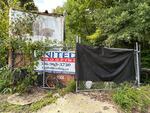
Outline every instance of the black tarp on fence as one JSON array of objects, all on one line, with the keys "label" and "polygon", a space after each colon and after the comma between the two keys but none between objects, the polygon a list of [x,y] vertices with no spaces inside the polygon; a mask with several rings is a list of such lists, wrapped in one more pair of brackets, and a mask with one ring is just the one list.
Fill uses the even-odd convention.
[{"label": "black tarp on fence", "polygon": [[127,81],[135,80],[136,77],[134,63],[134,50],[130,49],[121,49],[105,48],[101,47],[95,48],[88,46],[77,44],[76,53],[76,72],[77,80],[86,81],[90,80],[91,81],[112,81],[118,83],[122,82]]}]

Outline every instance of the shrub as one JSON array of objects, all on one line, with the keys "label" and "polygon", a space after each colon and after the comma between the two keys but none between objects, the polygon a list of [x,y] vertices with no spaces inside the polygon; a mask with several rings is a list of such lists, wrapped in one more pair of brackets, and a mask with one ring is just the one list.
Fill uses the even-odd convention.
[{"label": "shrub", "polygon": [[150,103],[150,90],[147,89],[150,89],[150,87],[148,86],[144,86],[140,88],[137,89],[132,87],[131,86],[126,84],[127,85],[124,85],[119,88],[114,92],[113,96],[113,100],[122,108],[127,112],[128,112],[128,113],[132,111],[133,107],[134,108],[140,111],[146,110],[145,109]]},{"label": "shrub", "polygon": [[149,49],[145,50],[147,49],[143,50],[142,49],[141,57],[142,55],[142,60],[141,58],[142,63],[142,67],[149,68],[150,68],[150,62],[149,64],[150,60],[150,56],[149,58],[150,50]]},{"label": "shrub", "polygon": [[[2,68],[2,69],[0,73],[0,92],[3,93],[13,93],[17,92],[22,93],[26,91],[27,91],[27,90],[30,85],[33,85],[37,77],[32,69],[32,72],[30,68],[31,67],[27,67],[23,69],[19,68],[17,69],[11,70],[7,67],[6,67]],[[22,70],[26,70],[26,73],[23,73],[26,75],[21,74],[22,72]]]},{"label": "shrub", "polygon": [[0,76],[0,92],[5,93],[12,93],[13,91],[11,87],[12,87],[13,83],[13,77],[14,71],[8,69],[8,67],[3,67],[2,69],[1,67]]}]

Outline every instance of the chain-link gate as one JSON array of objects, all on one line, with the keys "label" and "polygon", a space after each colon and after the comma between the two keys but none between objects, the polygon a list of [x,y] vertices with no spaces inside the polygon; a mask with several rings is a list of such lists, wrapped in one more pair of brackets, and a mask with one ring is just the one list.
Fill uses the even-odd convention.
[{"label": "chain-link gate", "polygon": [[76,92],[89,91],[105,90],[109,90],[113,89],[117,87],[117,84],[113,82],[105,82],[101,81],[97,82],[87,81],[76,81],[77,86],[76,84],[77,89],[76,87]]},{"label": "chain-link gate", "polygon": [[[118,87],[119,84],[118,84],[114,82],[108,81],[110,82],[104,81],[100,81],[94,82],[89,80],[89,81],[78,80],[77,76],[76,79],[76,92],[90,91],[105,90],[113,90],[113,89]],[[140,84],[140,67],[139,60],[140,48],[138,44],[136,42],[136,49],[134,51],[134,64],[136,76],[135,81],[129,82],[133,85],[139,86]]]}]

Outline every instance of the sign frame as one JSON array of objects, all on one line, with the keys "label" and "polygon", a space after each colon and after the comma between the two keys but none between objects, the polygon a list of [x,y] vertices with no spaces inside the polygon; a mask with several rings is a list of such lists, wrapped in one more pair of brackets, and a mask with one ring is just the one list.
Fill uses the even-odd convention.
[{"label": "sign frame", "polygon": [[40,72],[46,72],[52,74],[64,74],[75,75],[75,51],[46,51],[44,55],[42,57],[38,62],[39,62],[38,67],[37,65],[35,71]]}]

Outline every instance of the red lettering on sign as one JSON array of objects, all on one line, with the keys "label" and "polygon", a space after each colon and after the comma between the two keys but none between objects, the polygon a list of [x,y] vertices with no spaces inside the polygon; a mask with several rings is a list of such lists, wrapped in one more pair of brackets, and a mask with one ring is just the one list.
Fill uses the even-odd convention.
[{"label": "red lettering on sign", "polygon": [[75,62],[75,58],[52,58],[42,57],[41,60],[43,61],[56,62]]}]

